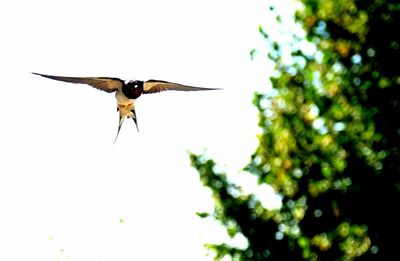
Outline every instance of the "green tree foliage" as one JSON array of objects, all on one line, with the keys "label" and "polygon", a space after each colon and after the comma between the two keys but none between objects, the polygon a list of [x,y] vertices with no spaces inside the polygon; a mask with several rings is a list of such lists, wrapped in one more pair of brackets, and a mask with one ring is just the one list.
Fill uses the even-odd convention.
[{"label": "green tree foliage", "polygon": [[[390,260],[399,256],[400,216],[400,158],[399,154],[400,142],[400,3],[396,1],[374,0],[303,0],[304,7],[296,13],[296,19],[306,32],[304,37],[293,35],[293,41],[288,45],[270,39],[268,29],[259,28],[270,48],[268,56],[276,64],[274,75],[271,79],[273,92],[255,94],[254,103],[259,111],[259,124],[263,131],[259,138],[259,145],[250,162],[244,169],[258,177],[260,183],[270,184],[282,197],[282,208],[275,210],[264,209],[255,195],[240,194],[240,187],[231,183],[224,173],[217,172],[216,163],[202,155],[191,155],[192,164],[199,172],[203,184],[212,190],[216,202],[213,216],[223,224],[231,236],[239,232],[247,238],[249,244],[245,250],[225,244],[208,246],[216,251],[218,259],[230,254],[234,260]],[[291,59],[283,59],[289,50]]]}]

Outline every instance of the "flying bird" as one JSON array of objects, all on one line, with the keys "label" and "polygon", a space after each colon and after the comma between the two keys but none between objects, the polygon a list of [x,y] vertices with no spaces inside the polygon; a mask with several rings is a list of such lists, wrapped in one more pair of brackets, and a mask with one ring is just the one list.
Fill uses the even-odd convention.
[{"label": "flying bird", "polygon": [[146,80],[148,81],[133,80],[126,82],[118,78],[106,77],[74,77],[56,76],[37,73],[32,72],[33,74],[59,81],[80,84],[86,84],[103,91],[110,93],[115,92],[115,96],[117,101],[117,109],[119,112],[119,121],[117,134],[114,143],[117,140],[120,130],[125,118],[132,118],[135,123],[137,130],[138,130],[137,118],[135,110],[135,100],[143,94],[157,93],[158,92],[171,90],[178,91],[193,91],[216,90],[220,90],[217,88],[206,88],[184,85],[176,83],[158,80]]}]

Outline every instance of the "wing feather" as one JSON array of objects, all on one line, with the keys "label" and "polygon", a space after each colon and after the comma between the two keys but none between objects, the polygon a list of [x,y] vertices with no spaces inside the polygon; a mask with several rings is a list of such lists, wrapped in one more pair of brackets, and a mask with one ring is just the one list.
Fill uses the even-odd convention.
[{"label": "wing feather", "polygon": [[32,73],[40,76],[47,78],[55,80],[73,83],[82,84],[86,84],[91,86],[97,89],[110,93],[119,90],[117,89],[121,89],[124,83],[121,79],[116,78],[100,77],[72,77],[56,76],[36,73]]},{"label": "wing feather", "polygon": [[195,91],[214,90],[218,90],[220,89],[212,88],[208,88],[189,86],[171,82],[156,80],[149,80],[144,83],[144,88],[143,93],[147,94],[152,93],[156,93],[158,92],[171,90],[178,91]]}]

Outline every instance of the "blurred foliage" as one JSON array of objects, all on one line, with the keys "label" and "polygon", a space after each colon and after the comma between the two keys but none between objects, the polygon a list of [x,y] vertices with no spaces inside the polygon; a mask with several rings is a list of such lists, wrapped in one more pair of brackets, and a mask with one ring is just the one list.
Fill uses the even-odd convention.
[{"label": "blurred foliage", "polygon": [[[199,172],[203,184],[212,190],[216,202],[214,213],[198,215],[205,217],[211,216],[222,223],[231,237],[240,232],[249,241],[245,249],[224,244],[207,246],[216,252],[216,260],[229,255],[235,260],[391,260],[398,255],[399,220],[400,192],[400,122],[399,118],[400,90],[400,2],[380,0],[302,0],[303,6],[295,15],[296,22],[306,31],[303,35],[293,32],[290,43],[276,42],[266,28],[260,27],[260,32],[269,46],[268,57],[275,65],[275,71],[271,79],[273,91],[255,94],[254,103],[259,111],[259,125],[262,129],[259,139],[259,145],[250,162],[244,169],[257,176],[260,184],[270,184],[282,197],[282,207],[275,210],[264,209],[255,195],[246,195],[222,173],[213,160],[208,159],[203,155],[191,155],[192,164]],[[278,23],[290,32],[272,6],[269,13],[276,16]]]}]

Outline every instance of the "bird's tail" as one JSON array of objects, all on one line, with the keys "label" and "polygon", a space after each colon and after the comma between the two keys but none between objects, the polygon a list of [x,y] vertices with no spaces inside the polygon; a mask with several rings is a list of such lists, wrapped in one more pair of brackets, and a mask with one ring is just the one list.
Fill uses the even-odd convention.
[{"label": "bird's tail", "polygon": [[121,114],[120,112],[119,118],[119,122],[118,129],[116,137],[114,141],[114,145],[117,140],[121,127],[124,121],[124,118]]},{"label": "bird's tail", "polygon": [[117,134],[115,139],[114,141],[114,145],[117,140],[121,127],[126,117],[127,118],[132,118],[135,123],[137,129],[139,132],[136,114],[133,102],[132,104],[124,105],[118,105],[117,111],[118,109],[119,113],[119,122]]},{"label": "bird's tail", "polygon": [[134,108],[130,111],[132,112],[132,116],[131,117],[135,123],[137,130],[138,131],[139,131],[137,121],[136,113]]}]

